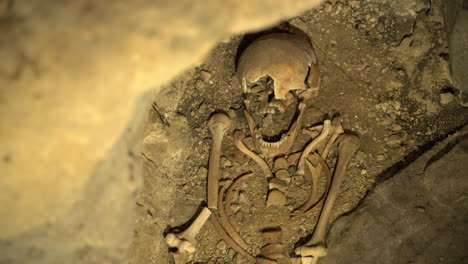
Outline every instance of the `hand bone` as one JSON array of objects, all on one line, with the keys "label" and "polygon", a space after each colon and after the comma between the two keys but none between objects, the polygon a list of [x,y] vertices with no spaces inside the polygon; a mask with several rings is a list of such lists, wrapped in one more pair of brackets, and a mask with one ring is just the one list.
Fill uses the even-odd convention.
[{"label": "hand bone", "polygon": [[217,209],[218,186],[219,180],[219,166],[221,151],[222,141],[225,134],[230,126],[231,122],[230,118],[226,115],[221,113],[213,114],[208,122],[208,127],[211,133],[212,137],[212,144],[210,153],[208,175],[207,200],[208,208]]},{"label": "hand bone", "polygon": [[200,213],[190,226],[183,232],[178,234],[170,233],[165,236],[166,243],[172,248],[177,248],[178,252],[183,253],[187,253],[192,254],[195,250],[194,241],[195,243],[195,236],[196,236],[211,214],[211,211],[205,207]]},{"label": "hand bone", "polygon": [[325,234],[330,214],[338,193],[341,184],[343,180],[346,168],[353,155],[355,154],[359,147],[359,139],[356,135],[345,134],[338,138],[339,143],[338,148],[338,159],[332,182],[329,190],[321,213],[315,230],[311,239],[303,246],[296,249],[296,254],[301,255],[303,264],[308,263],[316,263],[317,259],[325,255],[326,254],[325,241]]}]

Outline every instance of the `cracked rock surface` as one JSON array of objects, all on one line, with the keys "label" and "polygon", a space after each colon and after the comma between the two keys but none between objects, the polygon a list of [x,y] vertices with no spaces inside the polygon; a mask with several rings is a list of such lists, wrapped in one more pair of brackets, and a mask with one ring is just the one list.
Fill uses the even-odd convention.
[{"label": "cracked rock surface", "polygon": [[390,263],[465,263],[468,255],[465,249],[468,239],[468,207],[466,201],[466,192],[468,185],[466,178],[468,154],[468,126],[461,131],[451,136],[428,151],[411,164],[383,183],[379,185],[364,199],[359,208],[352,213],[337,220],[331,229],[328,242],[331,246],[327,256],[323,258],[321,263]]}]

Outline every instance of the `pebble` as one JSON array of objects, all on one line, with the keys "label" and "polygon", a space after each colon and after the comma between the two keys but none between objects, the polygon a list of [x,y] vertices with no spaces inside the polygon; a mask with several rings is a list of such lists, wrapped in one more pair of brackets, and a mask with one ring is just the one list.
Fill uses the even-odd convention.
[{"label": "pebble", "polygon": [[248,197],[245,192],[241,191],[240,193],[239,191],[239,199],[240,203],[241,203],[245,204],[249,209],[251,206],[251,202],[249,198]]},{"label": "pebble", "polygon": [[195,88],[198,90],[202,90],[206,88],[206,84],[202,81],[200,80],[195,83]]},{"label": "pebble", "polygon": [[390,129],[393,131],[397,132],[402,130],[402,126],[398,124],[395,123],[391,125]]},{"label": "pebble", "polygon": [[361,6],[359,1],[355,1],[355,0],[353,1],[349,1],[349,5],[354,9],[359,9]]},{"label": "pebble", "polygon": [[268,195],[267,201],[266,203],[267,207],[279,207],[284,206],[286,202],[286,198],[285,194],[278,190],[272,190]]},{"label": "pebble", "polygon": [[365,153],[361,151],[358,151],[355,156],[355,158],[359,163],[363,163],[367,158],[369,156]]},{"label": "pebble", "polygon": [[225,242],[223,241],[225,240],[221,240],[217,243],[216,247],[218,250],[223,251],[225,250],[227,246]]},{"label": "pebble", "polygon": [[228,168],[232,167],[232,162],[230,160],[223,156],[222,158],[221,156],[221,163],[223,168]]},{"label": "pebble", "polygon": [[240,205],[236,203],[232,203],[234,204],[231,204],[231,208],[233,213],[236,214],[240,209]]},{"label": "pebble", "polygon": [[444,105],[448,104],[454,100],[455,98],[455,97],[452,93],[446,92],[448,93],[441,93],[440,96],[440,103]]},{"label": "pebble", "polygon": [[205,82],[209,82],[212,76],[213,75],[209,72],[205,70],[202,70],[200,73],[200,78]]},{"label": "pebble", "polygon": [[393,119],[391,117],[387,116],[379,123],[383,126],[388,126],[392,124],[393,123]]},{"label": "pebble", "polygon": [[229,249],[227,252],[228,258],[232,260],[232,258],[233,260],[236,254],[236,251],[232,249]]},{"label": "pebble", "polygon": [[365,175],[369,172],[368,171],[364,169],[362,170],[361,171],[361,175]]},{"label": "pebble", "polygon": [[197,174],[197,177],[202,179],[207,178],[208,170],[204,167],[199,167]]},{"label": "pebble", "polygon": [[389,147],[394,148],[399,147],[401,144],[403,139],[401,135],[397,134],[393,134],[395,135],[392,135],[388,138],[386,143]]},{"label": "pebble", "polygon": [[381,161],[385,159],[386,158],[385,155],[381,154],[380,154],[376,156],[376,159],[379,161]]}]

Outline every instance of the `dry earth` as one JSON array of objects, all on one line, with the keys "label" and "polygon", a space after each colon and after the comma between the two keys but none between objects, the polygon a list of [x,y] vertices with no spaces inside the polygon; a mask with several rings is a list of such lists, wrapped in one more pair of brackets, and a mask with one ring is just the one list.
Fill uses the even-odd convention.
[{"label": "dry earth", "polygon": [[[330,1],[318,9],[306,12],[288,22],[301,29],[311,37],[322,74],[321,88],[318,97],[309,101],[304,127],[319,123],[325,114],[340,114],[345,129],[358,134],[361,140],[361,148],[350,165],[332,214],[331,221],[357,207],[364,196],[377,184],[392,176],[395,170],[405,166],[436,142],[466,124],[468,120],[468,110],[459,106],[456,89],[451,88],[448,61],[448,50],[440,1],[366,1]],[[240,234],[251,247],[249,251],[256,255],[263,244],[260,229],[282,226],[285,250],[292,255],[294,246],[313,231],[318,212],[303,219],[291,221],[289,215],[292,209],[301,205],[307,197],[309,183],[302,177],[293,175],[287,193],[287,205],[283,208],[265,208],[268,183],[255,163],[237,152],[232,143],[232,129],[241,129],[248,133],[247,124],[242,111],[242,91],[234,77],[237,52],[243,36],[234,36],[218,45],[203,63],[179,76],[159,94],[148,117],[143,155],[146,159],[144,188],[137,202],[139,211],[135,233],[135,242],[131,254],[133,263],[170,263],[170,256],[163,240],[163,234],[175,227],[183,227],[206,201],[206,172],[211,141],[206,122],[213,112],[223,110],[232,116],[233,124],[224,143],[221,164],[222,177],[221,185],[228,185],[234,178],[248,171],[257,172],[250,180],[239,188],[240,192],[235,199],[240,208],[234,218],[241,227]],[[242,258],[226,245],[208,221],[199,235],[196,254],[192,263],[244,263]],[[296,152],[310,139],[304,134],[300,134],[294,147]],[[331,168],[335,159],[329,159]]]}]

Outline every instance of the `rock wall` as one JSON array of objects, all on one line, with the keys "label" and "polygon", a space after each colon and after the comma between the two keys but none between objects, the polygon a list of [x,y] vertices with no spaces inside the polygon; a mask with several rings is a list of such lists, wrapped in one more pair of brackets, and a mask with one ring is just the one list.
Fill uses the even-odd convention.
[{"label": "rock wall", "polygon": [[124,1],[105,1],[0,0],[0,111],[2,118],[0,125],[0,214],[2,218],[0,226],[0,260],[10,263],[119,262],[125,259],[125,251],[131,237],[131,217],[140,175],[138,144],[141,140],[141,121],[152,98],[143,96],[145,91],[158,90],[160,85],[170,80],[179,72],[200,61],[216,42],[232,34],[260,29],[319,4],[320,0],[273,1],[267,0],[185,1],[150,0]]},{"label": "rock wall", "polygon": [[468,186],[466,178],[468,151],[468,126],[438,144],[390,179],[377,186],[363,201],[361,205],[353,212],[337,220],[331,229],[327,241],[329,248],[329,254],[322,259],[322,263],[378,263],[382,264],[399,263],[465,263],[468,255],[466,250],[468,219],[465,190]]}]

